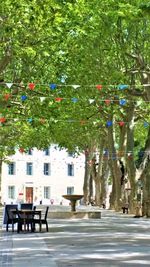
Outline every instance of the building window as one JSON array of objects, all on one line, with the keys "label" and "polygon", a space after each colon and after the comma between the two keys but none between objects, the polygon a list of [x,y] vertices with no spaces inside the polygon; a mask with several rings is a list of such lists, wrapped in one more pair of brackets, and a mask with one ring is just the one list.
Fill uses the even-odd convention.
[{"label": "building window", "polygon": [[28,175],[32,175],[33,173],[33,163],[29,162],[28,162],[26,166],[26,174]]},{"label": "building window", "polygon": [[50,163],[44,163],[44,175],[50,175]]},{"label": "building window", "polygon": [[44,151],[45,155],[48,156],[50,155],[50,149],[48,148],[47,147]]},{"label": "building window", "polygon": [[44,199],[50,199],[50,187],[46,186],[44,188]]},{"label": "building window", "polygon": [[67,195],[69,195],[72,194],[70,195],[74,194],[74,187],[67,187]]},{"label": "building window", "polygon": [[68,164],[68,176],[74,176],[74,165],[72,164]]},{"label": "building window", "polygon": [[72,152],[68,152],[68,157],[74,157],[74,153]]},{"label": "building window", "polygon": [[8,174],[11,175],[15,175],[15,164],[16,163],[12,162],[8,164]]},{"label": "building window", "polygon": [[15,186],[8,186],[8,198],[13,199],[15,199]]},{"label": "building window", "polygon": [[32,151],[33,152],[31,148],[29,148],[27,152],[28,155],[32,155]]}]

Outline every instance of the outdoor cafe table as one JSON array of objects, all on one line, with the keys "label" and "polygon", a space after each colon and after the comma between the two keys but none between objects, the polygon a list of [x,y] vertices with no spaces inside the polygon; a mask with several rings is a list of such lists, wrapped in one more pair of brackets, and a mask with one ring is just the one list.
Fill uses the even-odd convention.
[{"label": "outdoor cafe table", "polygon": [[[37,210],[21,209],[17,209],[19,210],[12,209],[11,211],[15,216],[18,212],[21,217],[22,218],[23,218],[24,231],[26,231],[26,228],[27,222],[29,218],[33,218],[34,220],[34,216],[38,216],[39,221],[41,220],[41,216],[42,210]],[[40,233],[41,231],[41,222],[40,224]],[[32,231],[34,230],[32,229],[31,229]]]}]

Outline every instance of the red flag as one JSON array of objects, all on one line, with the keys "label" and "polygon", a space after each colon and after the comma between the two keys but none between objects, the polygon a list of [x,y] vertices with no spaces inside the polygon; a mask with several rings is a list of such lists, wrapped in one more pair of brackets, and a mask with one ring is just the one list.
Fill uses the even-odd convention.
[{"label": "red flag", "polygon": [[19,150],[20,153],[23,153],[25,151],[24,148],[20,147]]},{"label": "red flag", "polygon": [[56,102],[60,102],[64,99],[60,97],[56,98],[55,99]]},{"label": "red flag", "polygon": [[33,83],[29,83],[28,86],[30,90],[34,90],[35,86],[35,84]]},{"label": "red flag", "polygon": [[106,99],[105,101],[106,105],[109,105],[111,101],[112,100]]},{"label": "red flag", "polygon": [[125,122],[121,121],[120,120],[119,124],[121,127],[124,126]]},{"label": "red flag", "polygon": [[7,102],[8,100],[11,96],[11,94],[6,94],[5,93],[4,98]]},{"label": "red flag", "polygon": [[0,119],[0,123],[2,123],[6,122],[6,118],[2,117]]},{"label": "red flag", "polygon": [[96,87],[99,91],[100,90],[102,89],[102,85],[98,84],[100,85],[96,85]]}]

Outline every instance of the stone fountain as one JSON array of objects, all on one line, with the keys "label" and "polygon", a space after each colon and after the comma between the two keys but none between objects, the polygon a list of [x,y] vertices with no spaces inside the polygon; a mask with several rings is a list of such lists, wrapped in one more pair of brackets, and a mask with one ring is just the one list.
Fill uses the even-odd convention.
[{"label": "stone fountain", "polygon": [[78,194],[74,195],[62,195],[62,197],[70,201],[70,204],[71,208],[70,212],[69,209],[70,207],[64,206],[66,205],[61,205],[55,209],[55,205],[53,205],[51,206],[51,210],[48,214],[48,218],[51,219],[101,219],[101,212],[99,207],[94,207],[90,206],[80,205],[77,207],[77,201],[83,198],[83,195],[76,195]]},{"label": "stone fountain", "polygon": [[84,195],[73,195],[69,194],[67,195],[63,195],[62,197],[70,201],[71,205],[71,211],[74,212],[76,211],[76,202],[84,197],[82,196]]},{"label": "stone fountain", "polygon": [[[71,210],[69,211],[63,210],[63,208],[61,205],[62,209],[61,211],[59,207],[59,211],[51,211],[48,213],[48,217],[51,219],[91,219],[100,219],[101,217],[101,212],[98,207],[98,210],[94,210],[94,208],[92,207],[82,205],[78,207],[77,211],[76,208],[77,201],[83,198],[83,195],[75,194],[71,195],[69,194],[67,195],[62,195],[62,197],[70,201],[71,206]],[[92,211],[91,209],[92,208]]]}]

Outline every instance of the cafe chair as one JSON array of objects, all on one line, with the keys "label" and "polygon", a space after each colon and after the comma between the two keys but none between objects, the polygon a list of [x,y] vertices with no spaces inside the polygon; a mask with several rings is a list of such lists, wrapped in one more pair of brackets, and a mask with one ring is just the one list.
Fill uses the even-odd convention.
[{"label": "cafe chair", "polygon": [[11,211],[14,210],[17,208],[17,205],[6,205],[5,208],[5,215],[6,231],[8,232],[9,225],[11,224],[12,226],[12,232],[14,232],[14,224],[18,223],[18,216],[17,218],[16,214],[15,214]]},{"label": "cafe chair", "polygon": [[[33,203],[21,203],[21,210],[32,210],[33,208]],[[31,215],[29,218],[29,215],[27,219],[26,217],[27,226],[28,232],[29,230],[29,225],[31,225],[32,217]]]},{"label": "cafe chair", "polygon": [[17,230],[18,234],[21,230],[22,232],[22,226],[24,223],[24,219],[20,214],[17,206],[16,208],[16,215],[18,219],[18,223]]},{"label": "cafe chair", "polygon": [[48,233],[48,226],[47,217],[49,208],[47,205],[44,216],[45,217],[41,218],[41,220],[37,218],[33,218],[33,229],[35,229],[35,225],[38,224],[39,224],[40,232],[42,230],[41,227],[42,229],[42,224],[45,224],[46,225],[46,229]]},{"label": "cafe chair", "polygon": [[30,227],[32,232],[33,219],[33,215],[32,214],[30,215],[26,215],[21,212],[22,211],[17,209],[19,208],[16,208],[16,212],[18,219],[18,226],[17,231],[18,233],[23,230],[22,228],[24,225],[24,232],[26,227],[26,229],[27,230],[28,232]]},{"label": "cafe chair", "polygon": [[23,209],[32,210],[33,208],[33,203],[21,203],[21,209]]}]

